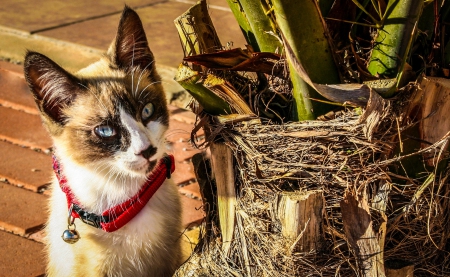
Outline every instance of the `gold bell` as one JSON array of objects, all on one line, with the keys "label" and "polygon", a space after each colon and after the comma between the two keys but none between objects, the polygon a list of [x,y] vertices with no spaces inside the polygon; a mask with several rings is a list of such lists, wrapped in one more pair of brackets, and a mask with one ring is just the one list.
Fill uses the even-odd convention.
[{"label": "gold bell", "polygon": [[[68,217],[68,229],[64,231],[61,237],[66,243],[73,244],[77,242],[80,238],[80,236],[77,230],[76,231],[76,226],[74,222],[75,218],[72,217],[72,213],[73,205],[71,205],[69,210]],[[71,226],[73,226],[73,229],[71,229]]]}]

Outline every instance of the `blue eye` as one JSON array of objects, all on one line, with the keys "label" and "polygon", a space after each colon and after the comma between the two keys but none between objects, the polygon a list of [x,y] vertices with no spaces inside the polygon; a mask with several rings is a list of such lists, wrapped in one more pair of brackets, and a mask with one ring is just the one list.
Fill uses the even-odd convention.
[{"label": "blue eye", "polygon": [[100,137],[101,138],[110,138],[115,136],[116,135],[116,131],[112,126],[106,125],[100,125],[96,127],[95,127],[94,131],[96,135]]},{"label": "blue eye", "polygon": [[141,116],[143,121],[145,121],[147,120],[153,115],[154,111],[154,107],[152,103],[149,103],[145,105],[142,111],[142,115]]}]

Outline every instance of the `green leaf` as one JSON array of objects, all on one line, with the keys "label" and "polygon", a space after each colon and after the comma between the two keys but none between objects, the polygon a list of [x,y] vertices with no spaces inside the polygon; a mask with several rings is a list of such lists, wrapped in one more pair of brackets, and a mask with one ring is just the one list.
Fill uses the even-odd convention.
[{"label": "green leaf", "polygon": [[175,80],[185,89],[197,100],[207,113],[214,115],[222,115],[231,113],[230,107],[227,102],[215,94],[214,92],[207,88],[200,82],[201,76],[198,72],[193,70],[189,67],[181,64],[178,69],[177,76],[176,74]]}]

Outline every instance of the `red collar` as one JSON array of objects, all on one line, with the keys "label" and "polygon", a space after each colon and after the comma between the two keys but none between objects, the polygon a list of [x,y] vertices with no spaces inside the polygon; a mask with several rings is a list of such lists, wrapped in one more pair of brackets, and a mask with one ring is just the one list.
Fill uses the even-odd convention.
[{"label": "red collar", "polygon": [[99,215],[85,211],[77,200],[67,184],[67,179],[62,173],[61,167],[56,157],[53,155],[53,168],[62,190],[66,195],[69,210],[73,218],[79,218],[85,223],[108,232],[113,232],[124,226],[140,212],[154,194],[167,178],[170,179],[172,173],[175,169],[174,157],[171,155],[166,155],[159,161],[138,193],[126,201],[105,211],[100,215]]}]

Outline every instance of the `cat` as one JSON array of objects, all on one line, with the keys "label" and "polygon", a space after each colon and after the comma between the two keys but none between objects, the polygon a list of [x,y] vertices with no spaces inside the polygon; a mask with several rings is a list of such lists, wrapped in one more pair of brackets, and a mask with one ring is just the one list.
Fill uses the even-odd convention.
[{"label": "cat", "polygon": [[[134,10],[125,6],[120,21],[116,37],[103,58],[72,75],[47,57],[39,53],[28,51],[25,58],[24,67],[25,77],[39,109],[43,123],[54,142],[54,166],[56,175],[51,185],[51,195],[49,203],[49,218],[45,228],[46,238],[46,252],[48,257],[47,276],[171,276],[181,263],[181,207],[176,185],[169,179],[173,160],[165,156],[165,133],[168,128],[169,116],[161,80],[155,69],[154,56],[150,49],[140,18]],[[130,221],[118,228],[116,211],[122,209],[126,201],[137,196],[133,204],[144,203],[139,193],[150,175],[161,176],[162,184],[150,199]],[[116,230],[104,231],[106,219],[116,220],[109,226]],[[66,243],[60,236],[68,231],[73,239]],[[107,217],[102,214],[109,209],[117,209]],[[97,222],[89,221],[88,215],[96,216]],[[84,213],[84,222],[75,218]],[[156,168],[161,169],[164,176],[156,174]]]}]

